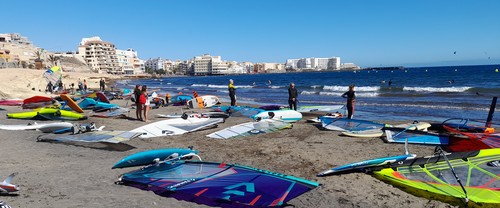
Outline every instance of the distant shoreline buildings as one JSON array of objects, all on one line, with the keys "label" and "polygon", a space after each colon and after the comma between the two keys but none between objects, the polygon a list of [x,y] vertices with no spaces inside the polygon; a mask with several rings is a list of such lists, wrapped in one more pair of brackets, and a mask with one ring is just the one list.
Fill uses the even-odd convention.
[{"label": "distant shoreline buildings", "polygon": [[112,42],[104,41],[98,36],[83,38],[79,44],[76,52],[49,52],[41,48],[36,47],[28,38],[16,33],[0,34],[0,68],[35,68],[40,69],[55,65],[62,65],[63,69],[73,71],[80,69],[101,73],[105,73],[131,75],[137,75],[146,73],[164,75],[185,75],[196,76],[242,74],[273,73],[279,73],[309,71],[328,71],[348,69],[359,69],[359,67],[352,63],[340,63],[340,57],[322,58],[308,58],[288,59],[283,63],[258,63],[229,61],[223,60],[221,56],[213,56],[209,54],[199,55],[187,60],[171,60],[158,57],[144,60],[139,58],[138,52],[131,48],[124,50],[118,49]]}]

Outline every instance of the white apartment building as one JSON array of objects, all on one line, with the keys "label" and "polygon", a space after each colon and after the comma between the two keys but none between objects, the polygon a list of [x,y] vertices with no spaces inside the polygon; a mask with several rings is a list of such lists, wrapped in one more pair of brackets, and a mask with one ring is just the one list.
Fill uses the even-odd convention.
[{"label": "white apartment building", "polygon": [[145,68],[149,68],[151,70],[155,71],[160,70],[164,70],[164,62],[166,61],[161,58],[157,58],[153,59],[151,58],[147,60],[146,60],[144,64]]},{"label": "white apartment building", "polygon": [[110,73],[121,73],[121,68],[119,67],[118,60],[116,53],[116,49],[114,44],[109,42],[102,41],[98,36],[88,38],[83,38],[78,49],[79,54],[91,69],[97,72],[101,73],[105,72]]},{"label": "white apartment building", "polygon": [[341,66],[340,68],[340,57],[333,57],[328,59],[327,69],[330,70],[340,70]]},{"label": "white apartment building", "polygon": [[300,69],[309,69],[313,68],[311,66],[311,58],[302,58],[298,60],[297,64],[297,68]]},{"label": "white apartment building", "polygon": [[297,64],[299,60],[300,59],[288,59],[287,58],[285,67],[291,69],[297,69],[298,67],[297,68]]},{"label": "white apartment building", "polygon": [[221,59],[221,56],[210,56],[209,54],[205,54],[201,56],[195,56],[193,59],[192,74],[197,76],[212,75],[220,75],[225,74],[227,73],[228,65],[226,62]]},{"label": "white apartment building", "polygon": [[134,73],[134,69],[129,57],[129,53],[126,53],[129,51],[116,49],[116,54],[118,62],[118,66],[119,66],[121,72],[125,74],[132,74]]},{"label": "white apartment building", "polygon": [[227,74],[228,68],[228,64],[220,58],[222,57],[220,56],[213,56],[212,59],[212,64],[211,75],[220,75]]}]

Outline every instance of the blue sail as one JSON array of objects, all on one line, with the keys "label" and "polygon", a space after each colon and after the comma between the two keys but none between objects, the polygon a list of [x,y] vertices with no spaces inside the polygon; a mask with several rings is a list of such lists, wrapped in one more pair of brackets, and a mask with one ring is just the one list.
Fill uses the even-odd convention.
[{"label": "blue sail", "polygon": [[161,163],[156,165],[152,165],[135,171],[124,174],[120,179],[121,183],[138,188],[151,191],[159,195],[194,202],[211,206],[243,207],[250,206],[266,207],[279,206],[283,206],[288,201],[298,196],[319,186],[318,183],[295,177],[249,167],[230,164],[205,162],[179,161],[175,163]]}]

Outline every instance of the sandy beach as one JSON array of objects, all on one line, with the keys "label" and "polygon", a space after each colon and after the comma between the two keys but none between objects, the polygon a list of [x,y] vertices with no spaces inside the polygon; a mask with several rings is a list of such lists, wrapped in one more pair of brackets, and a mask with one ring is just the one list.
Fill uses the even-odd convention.
[{"label": "sandy beach", "polygon": [[[36,142],[37,137],[43,133],[35,131],[12,131],[0,130],[0,179],[14,172],[20,172],[12,182],[22,188],[17,196],[0,196],[0,198],[13,207],[206,207],[194,203],[158,196],[151,192],[141,190],[131,187],[113,184],[120,175],[133,169],[125,169],[111,170],[112,165],[125,156],[141,151],[162,148],[183,148],[191,146],[200,151],[200,156],[206,161],[235,163],[295,176],[319,182],[321,186],[289,202],[293,207],[451,207],[447,204],[414,196],[364,173],[357,173],[319,178],[315,174],[338,165],[384,156],[398,155],[404,152],[404,145],[387,144],[378,138],[365,139],[344,137],[337,132],[323,130],[319,127],[305,122],[305,119],[317,116],[317,114],[305,114],[304,119],[294,124],[293,128],[267,134],[227,140],[208,139],[205,135],[233,125],[249,121],[249,118],[230,117],[217,128],[182,135],[148,139],[135,139],[125,143],[132,148],[126,151],[106,150],[92,144],[78,146],[59,143]],[[81,123],[95,122],[99,126],[104,125],[106,130],[129,130],[146,124],[137,120],[100,118],[91,117]],[[27,124],[29,120],[6,119],[6,113],[21,111],[20,107],[4,107],[6,111],[0,111],[1,124]],[[151,122],[161,120],[153,115],[160,113],[165,114],[181,112],[181,107],[169,106],[150,111]],[[433,152],[433,147],[410,145],[410,151],[420,156],[428,155]],[[125,105],[126,101],[114,99],[113,103]],[[135,111],[129,116],[135,116]]]},{"label": "sandy beach", "polygon": [[[48,95],[45,91],[47,84],[47,82],[43,75],[46,70],[40,70],[16,68],[9,68],[5,69],[0,69],[0,98],[18,98],[22,99],[37,95]],[[93,73],[73,72],[63,72],[63,82],[69,89],[69,84],[74,83],[76,89],[78,86],[78,79],[82,80],[86,79],[87,83],[89,89],[99,89],[99,80],[104,77],[108,84],[110,80],[120,79],[119,75]],[[35,87],[35,91],[31,89]]]}]

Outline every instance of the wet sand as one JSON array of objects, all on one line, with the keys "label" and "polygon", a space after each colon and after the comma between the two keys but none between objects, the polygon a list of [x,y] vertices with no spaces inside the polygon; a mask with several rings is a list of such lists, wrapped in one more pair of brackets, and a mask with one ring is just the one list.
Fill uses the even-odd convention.
[{"label": "wet sand", "polygon": [[[218,140],[207,138],[208,134],[233,125],[250,121],[248,118],[230,117],[216,128],[182,135],[147,139],[135,139],[125,143],[132,149],[124,151],[101,149],[99,145],[88,144],[82,145],[71,145],[59,143],[36,142],[36,138],[44,133],[33,131],[12,131],[0,130],[0,180],[14,172],[19,172],[12,182],[22,188],[17,196],[0,196],[1,200],[14,207],[156,207],[207,207],[193,203],[159,196],[151,192],[141,190],[131,187],[113,184],[120,175],[134,169],[125,169],[111,170],[112,165],[127,155],[142,151],[161,148],[183,148],[191,146],[200,151],[200,156],[206,161],[234,163],[291,175],[319,182],[321,186],[288,202],[295,207],[451,207],[448,204],[415,196],[405,192],[364,173],[356,173],[318,178],[315,174],[338,165],[379,157],[404,154],[404,145],[394,144],[387,144],[378,138],[363,139],[340,136],[338,132],[326,131],[315,125],[306,123],[305,119],[312,118],[319,114],[304,114],[304,119],[294,124],[293,128],[267,134],[227,140]],[[105,130],[130,130],[146,124],[137,120],[101,118],[92,117],[79,123],[95,122],[99,126],[105,125]],[[25,124],[32,121],[26,120],[6,119],[6,113],[21,111],[20,107],[2,107],[7,111],[0,111],[0,124]],[[180,113],[182,107],[169,106],[150,111],[151,122],[162,120],[153,116],[159,114]],[[410,152],[422,156],[432,154],[433,147],[410,145]],[[119,100],[111,102],[124,105],[125,101]],[[135,117],[135,109],[131,109],[130,116]]]}]

